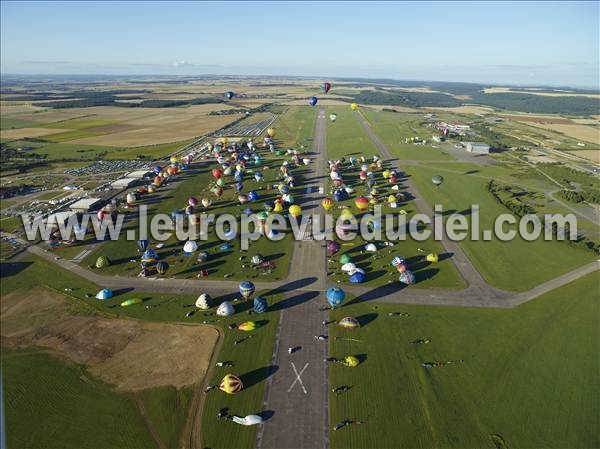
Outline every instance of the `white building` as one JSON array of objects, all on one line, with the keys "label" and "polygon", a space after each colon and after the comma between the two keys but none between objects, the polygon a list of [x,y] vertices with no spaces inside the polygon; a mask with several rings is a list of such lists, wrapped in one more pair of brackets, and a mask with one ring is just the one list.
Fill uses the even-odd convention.
[{"label": "white building", "polygon": [[122,178],[118,179],[110,184],[111,189],[122,189],[130,187],[136,184],[139,180],[139,178],[131,177],[124,177],[126,178]]},{"label": "white building", "polygon": [[100,198],[86,198],[79,200],[69,206],[71,210],[77,212],[87,212],[93,208],[97,205],[102,201]]},{"label": "white building", "polygon": [[471,153],[480,154],[488,154],[490,151],[490,146],[484,143],[478,142],[467,142],[466,145],[466,150]]},{"label": "white building", "polygon": [[148,170],[138,170],[126,174],[126,178],[129,178],[142,179],[147,176],[151,172]]}]

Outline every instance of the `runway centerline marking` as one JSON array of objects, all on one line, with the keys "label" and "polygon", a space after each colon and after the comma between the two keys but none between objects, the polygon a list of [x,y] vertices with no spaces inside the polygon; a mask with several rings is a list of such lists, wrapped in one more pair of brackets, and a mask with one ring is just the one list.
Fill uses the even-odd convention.
[{"label": "runway centerline marking", "polygon": [[291,365],[296,376],[295,380],[293,382],[288,390],[288,394],[292,390],[297,382],[299,383],[305,395],[306,393],[307,395],[307,391],[302,381],[301,376],[308,366],[309,365],[308,361],[301,370],[299,373],[294,363],[292,362],[291,361]]}]

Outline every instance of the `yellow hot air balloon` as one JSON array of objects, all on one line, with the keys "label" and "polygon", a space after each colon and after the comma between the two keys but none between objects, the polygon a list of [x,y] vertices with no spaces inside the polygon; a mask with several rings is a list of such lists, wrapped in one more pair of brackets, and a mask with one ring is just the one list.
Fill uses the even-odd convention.
[{"label": "yellow hot air balloon", "polygon": [[400,214],[405,215],[408,213],[403,209],[402,208],[399,212]]},{"label": "yellow hot air balloon", "polygon": [[393,195],[389,195],[388,198],[388,203],[391,203],[396,202],[396,197]]},{"label": "yellow hot air balloon", "polygon": [[220,390],[228,394],[233,394],[237,393],[242,390],[243,384],[241,380],[236,376],[232,374],[227,374],[222,380],[219,386]]},{"label": "yellow hot air balloon", "polygon": [[170,162],[173,163],[177,162],[178,161],[177,157],[173,156],[170,158]]},{"label": "yellow hot air balloon", "polygon": [[346,366],[350,367],[354,367],[358,366],[360,362],[359,361],[356,357],[352,356],[348,356],[344,358],[343,364]]},{"label": "yellow hot air balloon", "polygon": [[302,212],[301,207],[295,204],[289,207],[289,213],[294,217],[298,217]]},{"label": "yellow hot air balloon", "polygon": [[227,145],[228,141],[227,137],[222,137],[220,140],[223,145]]},{"label": "yellow hot air balloon", "polygon": [[276,130],[273,128],[268,128],[267,133],[269,137],[274,137],[276,133]]},{"label": "yellow hot air balloon", "polygon": [[247,321],[249,322],[244,322],[238,325],[238,329],[244,331],[252,331],[256,329],[257,327],[256,322],[252,321]]},{"label": "yellow hot air balloon", "polygon": [[352,212],[348,207],[344,207],[342,210],[340,217],[343,219],[347,217],[353,217],[353,213]]},{"label": "yellow hot air balloon", "polygon": [[384,179],[386,179],[390,178],[391,174],[391,172],[387,169],[382,172],[382,177],[383,175]]},{"label": "yellow hot air balloon", "polygon": [[274,212],[282,212],[284,210],[283,206],[280,202],[276,202],[273,209]]},{"label": "yellow hot air balloon", "polygon": [[352,111],[355,111],[359,109],[359,105],[356,103],[351,103],[350,107]]},{"label": "yellow hot air balloon", "polygon": [[437,263],[439,260],[439,256],[435,253],[431,253],[426,256],[426,260],[431,263]]},{"label": "yellow hot air balloon", "polygon": [[322,201],[322,206],[325,211],[330,211],[332,208],[334,204],[334,201],[330,198],[324,198]]}]

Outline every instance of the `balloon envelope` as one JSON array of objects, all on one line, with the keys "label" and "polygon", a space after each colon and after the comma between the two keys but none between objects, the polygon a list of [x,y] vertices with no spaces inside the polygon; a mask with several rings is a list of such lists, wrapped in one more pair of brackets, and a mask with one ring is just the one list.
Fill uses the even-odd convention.
[{"label": "balloon envelope", "polygon": [[219,386],[220,390],[228,394],[233,394],[237,393],[243,389],[243,384],[241,380],[236,376],[232,374],[227,374],[222,380]]},{"label": "balloon envelope", "polygon": [[344,301],[345,297],[345,292],[341,289],[336,287],[332,287],[327,290],[326,295],[327,300],[330,306],[334,308],[340,305]]},{"label": "balloon envelope", "polygon": [[313,96],[309,98],[309,105],[311,106],[315,106],[317,104],[318,100],[316,96]]},{"label": "balloon envelope", "polygon": [[437,186],[441,185],[444,181],[444,179],[443,177],[439,175],[436,175],[432,177],[432,183]]},{"label": "balloon envelope", "polygon": [[343,317],[338,323],[340,327],[347,329],[356,329],[360,328],[360,325],[357,319],[353,317]]},{"label": "balloon envelope", "polygon": [[228,316],[233,315],[234,311],[234,309],[233,304],[229,301],[223,301],[218,307],[216,313],[219,316]]},{"label": "balloon envelope", "polygon": [[331,83],[327,82],[325,82],[321,85],[321,89],[325,92],[323,93],[328,93],[331,88]]}]

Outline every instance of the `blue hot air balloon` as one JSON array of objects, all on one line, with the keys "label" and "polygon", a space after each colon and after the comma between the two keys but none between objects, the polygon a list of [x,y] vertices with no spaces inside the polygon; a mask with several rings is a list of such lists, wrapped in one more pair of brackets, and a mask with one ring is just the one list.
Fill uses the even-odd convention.
[{"label": "blue hot air balloon", "polygon": [[158,165],[156,166],[155,166],[153,170],[155,174],[160,174],[162,170],[162,167]]},{"label": "blue hot air balloon", "polygon": [[236,171],[234,175],[234,178],[236,182],[242,182],[243,180],[243,173],[238,171]]},{"label": "blue hot air balloon", "polygon": [[236,182],[235,187],[237,191],[238,192],[242,191],[244,186],[243,182]]},{"label": "blue hot air balloon", "polygon": [[255,286],[252,282],[248,281],[244,281],[240,283],[239,289],[240,293],[244,299],[249,299],[253,294],[255,290]]},{"label": "blue hot air balloon", "polygon": [[148,247],[149,241],[145,239],[140,239],[142,240],[138,240],[137,245],[139,251],[144,252]]},{"label": "blue hot air balloon", "polygon": [[158,256],[156,252],[152,249],[147,249],[143,254],[141,260],[146,263],[151,263],[157,260]]},{"label": "blue hot air balloon", "polygon": [[250,201],[254,201],[258,200],[259,196],[257,192],[255,191],[250,191],[248,194],[248,198]]},{"label": "blue hot air balloon", "polygon": [[397,256],[392,259],[391,264],[392,266],[396,267],[405,262],[405,260],[403,257]]},{"label": "blue hot air balloon", "polygon": [[350,276],[349,281],[352,283],[363,283],[365,280],[365,274],[361,272],[356,272]]},{"label": "blue hot air balloon", "polygon": [[259,296],[254,299],[253,304],[253,309],[255,313],[263,313],[267,311],[268,305],[267,301],[264,297],[260,296]]},{"label": "blue hot air balloon", "polygon": [[235,96],[234,92],[230,91],[229,91],[225,93],[225,97],[229,100],[230,100]]},{"label": "blue hot air balloon", "polygon": [[311,106],[315,106],[317,104],[318,100],[316,96],[311,96],[309,99],[309,105]]},{"label": "blue hot air balloon", "polygon": [[264,208],[267,212],[271,212],[274,208],[274,202],[272,201],[266,201],[264,204]]},{"label": "blue hot air balloon", "polygon": [[411,285],[415,283],[416,279],[414,275],[411,271],[407,270],[400,274],[399,281],[402,283],[406,285]]},{"label": "blue hot air balloon", "polygon": [[336,287],[332,287],[327,290],[326,294],[326,298],[330,306],[334,308],[340,305],[344,301],[345,297],[345,292],[341,289]]},{"label": "blue hot air balloon", "polygon": [[254,175],[255,179],[257,182],[261,181],[263,177],[262,173],[258,172],[255,172]]}]

